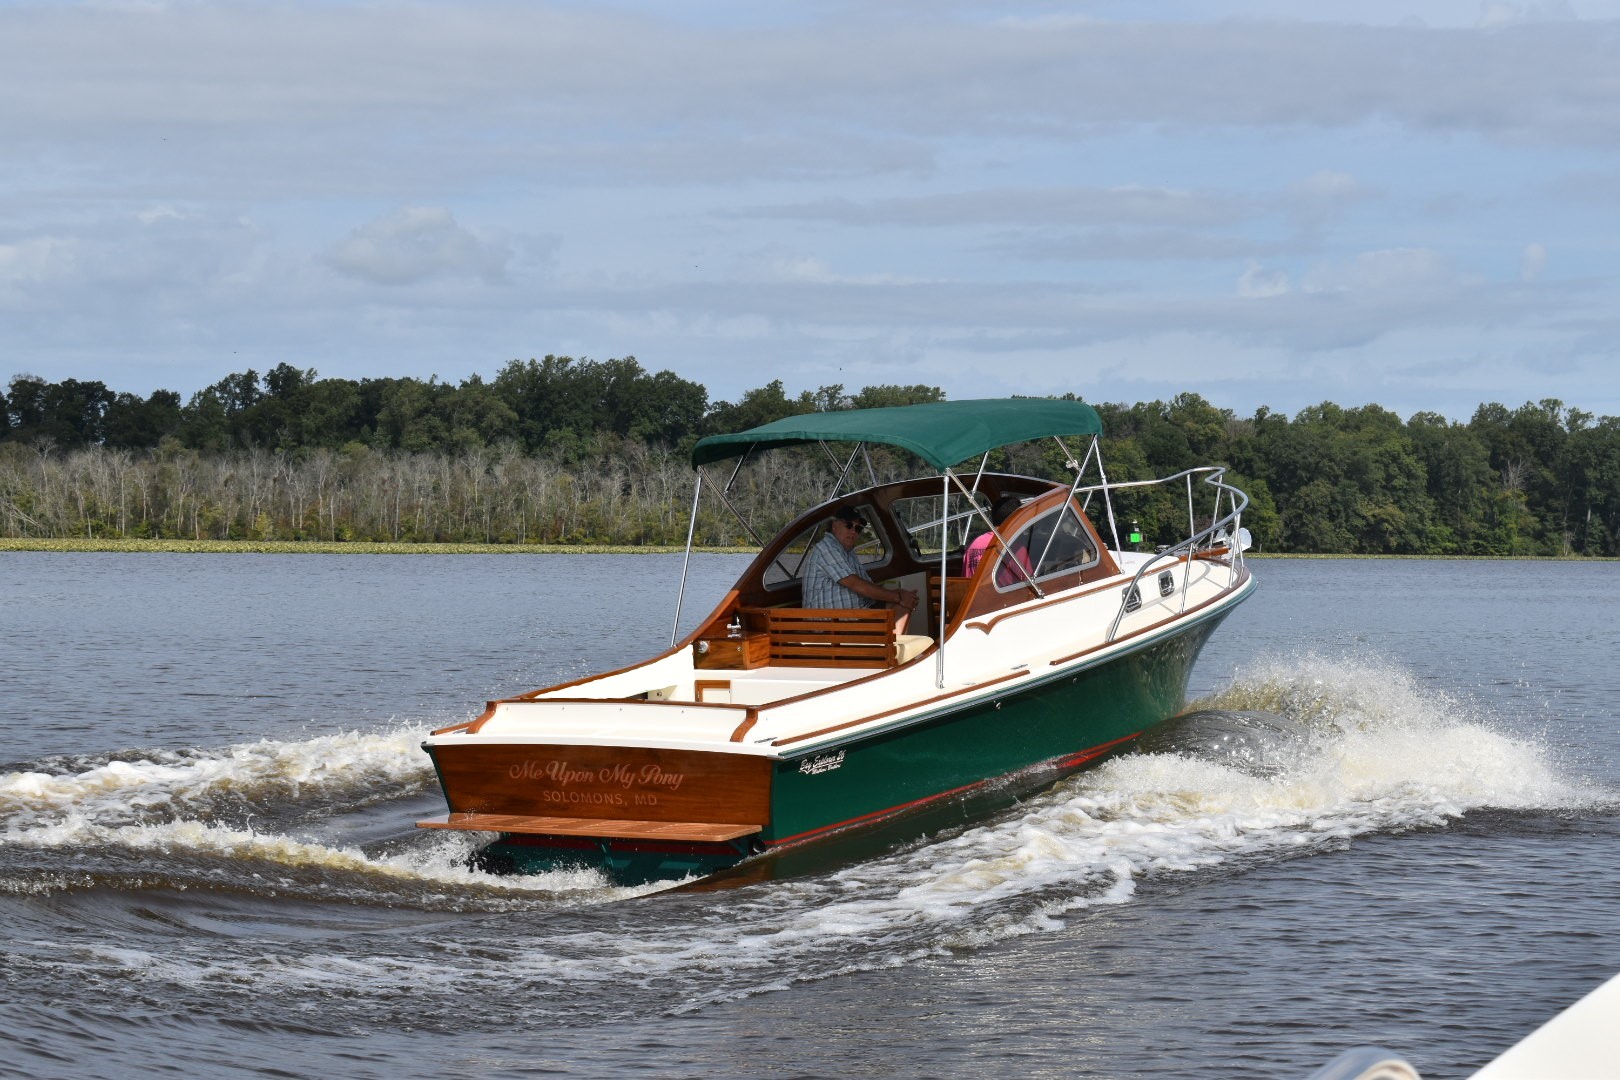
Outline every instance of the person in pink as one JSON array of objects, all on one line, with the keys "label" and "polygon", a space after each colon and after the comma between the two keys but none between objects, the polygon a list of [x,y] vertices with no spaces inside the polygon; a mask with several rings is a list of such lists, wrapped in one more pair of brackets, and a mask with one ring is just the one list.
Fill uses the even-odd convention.
[{"label": "person in pink", "polygon": [[[993,531],[986,531],[970,542],[963,555],[963,576],[972,576],[986,553],[995,542]],[[1022,500],[1016,496],[1008,495],[999,500],[992,510],[990,516],[992,524],[997,530],[1022,504]],[[1018,556],[1028,570],[1028,559],[1027,552],[1020,550]]]}]

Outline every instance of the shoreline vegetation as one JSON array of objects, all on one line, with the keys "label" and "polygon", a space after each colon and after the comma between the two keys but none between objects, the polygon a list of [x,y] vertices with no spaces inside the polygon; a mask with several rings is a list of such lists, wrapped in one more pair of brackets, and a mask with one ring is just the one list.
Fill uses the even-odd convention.
[{"label": "shoreline vegetation", "polygon": [[[685,547],[665,544],[631,545],[597,544],[508,544],[412,542],[365,542],[147,539],[18,538],[0,537],[0,552],[246,554],[399,555],[566,555],[589,554],[683,554]],[[693,553],[716,554],[757,554],[758,549],[744,547],[694,546]]]},{"label": "shoreline vegetation", "polygon": [[[711,401],[706,388],[667,371],[647,373],[634,358],[599,361],[549,356],[506,364],[492,380],[338,379],[290,366],[232,374],[189,397],[161,389],[144,398],[94,382],[15,375],[0,396],[0,540],[34,543],[73,540],[112,546],[138,541],[191,545],[183,550],[388,551],[652,551],[684,548],[693,481],[688,463],[695,440],[803,413],[943,401],[941,387],[884,385],[847,393],[841,384],[789,394],[779,379],[730,401]],[[1403,418],[1375,404],[1346,408],[1325,401],[1288,416],[1263,407],[1247,418],[1186,392],[1167,402],[1098,404],[1108,476],[1113,483],[1169,476],[1193,466],[1220,462],[1253,501],[1244,516],[1259,555],[1495,557],[1620,557],[1620,421],[1547,399],[1513,408],[1483,403],[1465,424],[1430,412]],[[738,473],[710,473],[705,491],[731,483],[732,500],[752,515],[744,527],[714,498],[701,506],[693,536],[697,550],[743,550],[776,532],[829,485],[828,459],[818,451],[788,449],[747,461]],[[1181,539],[1190,513],[1211,514],[1193,495],[1158,490],[1115,493],[1117,527],[1143,532],[1149,546]],[[1067,450],[1028,444],[991,455],[989,469],[1068,481]],[[858,464],[862,482],[883,483],[914,472],[903,450],[874,447]]]},{"label": "shoreline vegetation", "polygon": [[[600,554],[618,555],[683,554],[683,546],[666,544],[626,545],[598,544],[502,544],[410,542],[366,542],[140,539],[30,538],[0,537],[0,552],[83,553],[119,553],[357,555],[559,555]],[[1249,552],[1247,558],[1265,560],[1315,559],[1389,559],[1556,562],[1569,563],[1620,562],[1620,556],[1277,553]],[[693,546],[693,553],[756,555],[760,549],[754,546]]]}]

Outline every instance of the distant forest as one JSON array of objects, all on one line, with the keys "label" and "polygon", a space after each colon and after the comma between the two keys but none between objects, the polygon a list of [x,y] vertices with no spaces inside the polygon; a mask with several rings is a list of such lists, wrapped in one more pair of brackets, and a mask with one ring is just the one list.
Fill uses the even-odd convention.
[{"label": "distant forest", "polygon": [[[688,451],[696,439],[804,412],[944,400],[938,386],[872,386],[852,393],[837,385],[790,394],[778,380],[728,401],[711,401],[706,388],[667,371],[648,373],[633,357],[600,361],[549,356],[506,364],[492,380],[336,379],[288,365],[230,375],[189,397],[161,389],[144,398],[89,381],[14,376],[0,398],[0,537],[43,537],[657,544],[683,543],[691,491]],[[1275,553],[1620,556],[1620,423],[1550,399],[1515,407],[1483,403],[1465,424],[1426,411],[1404,419],[1380,406],[1315,405],[1290,416],[1263,408],[1244,418],[1188,392],[1166,402],[1095,405],[1104,423],[1103,453],[1110,480],[1147,479],[1195,465],[1225,464],[1254,501],[1245,520],[1262,551]],[[762,535],[827,489],[826,463],[804,453],[768,455],[739,478]],[[1184,496],[1125,507],[1152,539],[1171,539],[1186,517]],[[1032,446],[994,463],[1012,471],[1064,477],[1062,453]],[[700,544],[750,542],[723,507],[706,504],[696,536]],[[905,470],[899,451],[874,455],[880,478]]]}]

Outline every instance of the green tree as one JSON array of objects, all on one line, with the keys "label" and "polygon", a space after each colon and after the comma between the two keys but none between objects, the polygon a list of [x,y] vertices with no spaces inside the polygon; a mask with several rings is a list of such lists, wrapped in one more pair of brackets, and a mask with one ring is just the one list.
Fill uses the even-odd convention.
[{"label": "green tree", "polygon": [[8,435],[19,440],[47,440],[64,449],[100,444],[103,440],[105,415],[117,398],[102,382],[68,379],[58,383],[51,383],[36,376],[21,374],[11,379],[6,407]]},{"label": "green tree", "polygon": [[1432,412],[1420,412],[1407,421],[1407,435],[1427,477],[1427,493],[1434,508],[1430,533],[1423,550],[1438,554],[1485,554],[1484,524],[1493,478],[1488,451],[1475,429]]},{"label": "green tree", "polygon": [[745,430],[791,416],[816,411],[814,402],[807,393],[796,399],[788,399],[781,380],[774,380],[764,386],[745,392],[736,404],[724,401],[718,402],[705,419],[705,434],[719,434]]},{"label": "green tree", "polygon": [[916,384],[910,386],[883,384],[865,387],[851,399],[851,408],[893,407],[924,403],[946,401],[946,393],[941,387]]}]

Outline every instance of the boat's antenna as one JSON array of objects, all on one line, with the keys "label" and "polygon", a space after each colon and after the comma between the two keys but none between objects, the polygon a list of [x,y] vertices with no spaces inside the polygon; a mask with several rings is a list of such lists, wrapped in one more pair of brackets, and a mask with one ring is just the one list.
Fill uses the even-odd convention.
[{"label": "boat's antenna", "polygon": [[693,545],[696,519],[699,508],[699,502],[703,485],[704,473],[700,467],[697,472],[685,551],[672,630],[671,647],[677,643],[680,616],[683,603],[689,563]]}]

